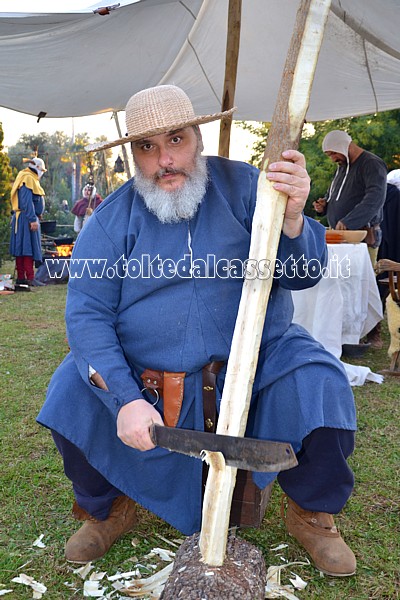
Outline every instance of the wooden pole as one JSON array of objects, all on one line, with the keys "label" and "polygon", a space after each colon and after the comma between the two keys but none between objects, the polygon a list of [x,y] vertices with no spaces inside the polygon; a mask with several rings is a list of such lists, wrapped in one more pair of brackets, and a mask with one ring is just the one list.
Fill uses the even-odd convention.
[{"label": "wooden pole", "polygon": [[[129,180],[132,176],[131,173],[129,159],[127,151],[125,146],[124,144],[121,146],[124,159],[124,165]],[[121,131],[118,115],[119,114],[115,111],[114,110],[113,115],[116,125],[119,137],[119,138],[123,138]]]},{"label": "wooden pole", "polygon": [[[269,163],[281,159],[282,150],[297,148],[308,105],[315,70],[331,0],[301,0],[281,82],[258,183],[256,208],[253,220],[249,258],[258,261],[268,259],[273,270],[285,212],[287,197],[274,189],[265,176]],[[272,284],[272,275],[266,279],[245,279],[230,352],[217,429],[217,433],[238,436],[243,436],[245,432],[251,395],[268,300]],[[210,468],[203,502],[203,520],[200,539],[200,548],[203,561],[210,566],[222,566],[225,556],[232,495],[236,478],[236,469],[225,465],[220,457],[209,456]]]},{"label": "wooden pole", "polygon": [[[242,4],[242,0],[229,0],[227,39],[225,69],[225,76],[221,109],[223,111],[233,108],[235,95],[237,71],[240,42],[241,14]],[[229,158],[230,135],[232,122],[232,115],[230,117],[221,121],[220,125],[219,148],[218,155]]]}]

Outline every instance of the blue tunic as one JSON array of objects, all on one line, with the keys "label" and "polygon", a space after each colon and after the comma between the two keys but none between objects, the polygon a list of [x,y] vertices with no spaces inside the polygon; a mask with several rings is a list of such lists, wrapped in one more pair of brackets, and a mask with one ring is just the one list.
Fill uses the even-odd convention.
[{"label": "blue tunic", "polygon": [[17,232],[15,232],[15,225],[16,215],[13,214],[11,225],[11,230],[9,251],[12,256],[32,256],[35,261],[42,261],[40,224],[38,231],[31,231],[29,225],[31,223],[36,222],[37,218],[44,212],[44,201],[43,197],[33,193],[26,185],[22,185],[18,190],[18,204],[20,211],[18,221]]},{"label": "blue tunic", "polygon": [[[184,399],[178,427],[203,430],[202,382],[201,368],[211,361],[228,359],[243,280],[240,267],[248,257],[252,218],[255,205],[258,170],[246,164],[213,157],[208,159],[209,181],[205,197],[195,217],[189,222],[165,225],[149,212],[130,180],[100,205],[79,237],[74,249],[66,308],[67,330],[71,351],[52,377],[45,403],[38,417],[40,423],[57,431],[81,449],[91,464],[115,486],[186,534],[199,530],[201,525],[201,460],[157,448],[143,453],[123,444],[116,435],[116,418],[121,405],[141,396],[140,375],[145,368],[186,372]],[[355,412],[352,394],[340,362],[328,353],[299,326],[291,324],[293,309],[290,290],[313,286],[318,278],[281,269],[281,275],[273,281],[254,386],[247,435],[291,442],[298,451],[303,438],[317,427],[355,429]],[[302,234],[293,240],[282,235],[277,257],[283,262],[291,256],[317,260],[324,264],[326,257],[324,230],[317,222],[306,218]],[[89,383],[89,364],[102,375],[109,391],[102,391]],[[267,485],[275,475],[259,473],[253,478],[260,487]],[[221,396],[225,373],[223,369],[218,377],[218,402]],[[282,381],[287,384],[288,394],[281,395]],[[264,264],[259,273],[268,271]]]}]

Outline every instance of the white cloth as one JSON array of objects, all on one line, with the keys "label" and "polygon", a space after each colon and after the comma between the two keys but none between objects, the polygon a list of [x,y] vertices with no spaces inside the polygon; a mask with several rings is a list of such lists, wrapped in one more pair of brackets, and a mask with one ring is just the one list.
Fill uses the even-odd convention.
[{"label": "white cloth", "polygon": [[382,375],[374,373],[367,367],[363,366],[358,366],[347,363],[342,363],[344,366],[351,386],[359,386],[363,385],[367,381],[374,382],[380,384],[383,382],[384,378]]},{"label": "white cloth", "polygon": [[[343,344],[356,344],[383,318],[382,305],[374,273],[366,244],[328,244],[328,274],[315,287],[305,290],[292,292],[294,311],[293,321],[301,325],[330,352],[340,359]],[[366,367],[359,367],[344,363],[351,385],[361,385],[367,380],[377,381],[380,377],[374,374]]]}]

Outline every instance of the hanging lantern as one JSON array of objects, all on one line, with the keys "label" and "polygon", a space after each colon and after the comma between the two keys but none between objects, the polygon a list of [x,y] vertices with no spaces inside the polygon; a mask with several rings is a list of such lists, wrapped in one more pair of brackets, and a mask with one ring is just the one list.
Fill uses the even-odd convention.
[{"label": "hanging lantern", "polygon": [[124,164],[124,163],[120,156],[118,155],[114,165],[114,172],[117,173],[121,173],[125,171]]}]

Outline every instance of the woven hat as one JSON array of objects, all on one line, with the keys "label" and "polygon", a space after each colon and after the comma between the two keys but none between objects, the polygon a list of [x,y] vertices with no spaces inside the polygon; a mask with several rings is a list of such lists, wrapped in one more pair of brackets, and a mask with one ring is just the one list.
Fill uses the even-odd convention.
[{"label": "woven hat", "polygon": [[351,136],[347,132],[340,130],[333,130],[328,133],[325,137],[322,143],[322,148],[323,152],[329,152],[327,151],[343,154],[348,160],[348,152],[349,146],[352,140]]},{"label": "woven hat", "polygon": [[161,85],[140,91],[132,96],[127,103],[125,111],[127,135],[112,142],[102,142],[85,146],[86,151],[97,151],[160,134],[229,117],[234,112],[235,108],[210,115],[196,116],[191,101],[183,90],[173,85]]}]

